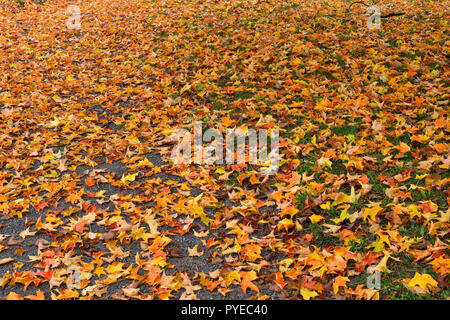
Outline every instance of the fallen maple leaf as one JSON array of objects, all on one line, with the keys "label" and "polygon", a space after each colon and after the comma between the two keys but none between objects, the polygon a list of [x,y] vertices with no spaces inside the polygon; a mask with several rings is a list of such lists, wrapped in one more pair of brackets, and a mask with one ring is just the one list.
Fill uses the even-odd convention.
[{"label": "fallen maple leaf", "polygon": [[0,265],[6,264],[15,260],[12,258],[2,258],[4,259],[0,259]]},{"label": "fallen maple leaf", "polygon": [[203,255],[203,252],[199,252],[198,249],[198,245],[196,245],[192,248],[187,248],[189,256],[194,257],[199,257]]},{"label": "fallen maple leaf", "polygon": [[300,293],[302,296],[304,300],[310,300],[310,299],[315,297],[319,295],[318,294],[316,291],[307,289],[306,288],[302,288],[301,290],[300,288]]},{"label": "fallen maple leaf", "polygon": [[423,290],[427,291],[430,289],[437,287],[438,284],[437,281],[432,278],[431,275],[427,274],[420,274],[416,272],[413,278],[408,282],[408,286],[412,288],[416,286],[418,286]]}]

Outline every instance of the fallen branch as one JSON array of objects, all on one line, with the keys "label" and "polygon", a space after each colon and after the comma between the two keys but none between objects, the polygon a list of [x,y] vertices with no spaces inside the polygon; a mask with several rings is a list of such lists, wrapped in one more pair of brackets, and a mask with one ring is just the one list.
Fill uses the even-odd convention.
[{"label": "fallen branch", "polygon": [[[361,4],[367,7],[369,7],[371,6],[362,1],[356,1],[352,3],[348,7],[346,15],[347,14],[348,16],[351,12],[351,7],[356,4]],[[396,13],[391,13],[383,15],[380,15],[380,18],[387,18],[391,17],[404,15],[406,13],[400,12],[394,12]],[[347,22],[351,20],[349,19],[345,19],[344,17],[343,22]]]}]

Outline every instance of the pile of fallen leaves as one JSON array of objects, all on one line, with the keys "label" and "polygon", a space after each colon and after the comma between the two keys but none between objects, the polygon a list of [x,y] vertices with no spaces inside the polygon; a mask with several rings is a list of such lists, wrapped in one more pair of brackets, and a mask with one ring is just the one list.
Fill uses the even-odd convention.
[{"label": "pile of fallen leaves", "polygon": [[[67,29],[67,1],[36,2],[2,1],[0,11],[0,299],[193,299],[197,298],[306,299],[448,299],[450,192],[449,118],[448,1],[382,1],[381,10],[406,12],[404,16],[382,20],[381,30],[368,31],[364,7],[352,10],[350,21],[343,23],[350,0],[201,1],[95,0],[78,2],[81,12],[81,29]],[[169,158],[174,144],[168,138],[178,127],[192,130],[194,121],[223,132],[236,127],[280,129],[280,170],[273,176],[262,176],[255,165],[174,165]],[[369,280],[378,274],[380,283],[374,287]]]}]

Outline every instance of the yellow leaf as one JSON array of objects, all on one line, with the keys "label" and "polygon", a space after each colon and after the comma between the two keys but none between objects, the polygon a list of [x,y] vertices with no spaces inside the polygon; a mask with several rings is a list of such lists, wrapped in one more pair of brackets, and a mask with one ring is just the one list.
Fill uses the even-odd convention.
[{"label": "yellow leaf", "polygon": [[420,274],[416,272],[414,278],[412,279],[408,282],[408,286],[412,288],[415,286],[419,286],[421,289],[426,290],[428,291],[428,287],[429,288],[437,287],[438,284],[437,281],[432,278],[431,275],[427,274]]},{"label": "yellow leaf", "polygon": [[53,121],[51,121],[50,120],[49,127],[53,128],[58,126],[60,122],[60,120],[56,117],[55,116]]},{"label": "yellow leaf", "polygon": [[25,239],[26,237],[31,236],[33,236],[37,233],[35,232],[30,232],[30,228],[28,227],[27,229],[21,232],[20,232],[19,236]]},{"label": "yellow leaf", "polygon": [[344,203],[349,203],[350,201],[350,197],[348,195],[341,193],[341,195],[340,193],[334,202],[333,201],[333,206],[334,206]]},{"label": "yellow leaf", "polygon": [[131,136],[126,136],[128,137],[124,138],[132,144],[139,144],[140,142],[138,138],[130,135]]},{"label": "yellow leaf", "polygon": [[279,222],[277,226],[278,229],[283,228],[287,231],[289,228],[289,227],[294,225],[293,221],[290,219],[285,218]]},{"label": "yellow leaf", "polygon": [[321,158],[317,160],[317,163],[321,168],[325,166],[331,168],[332,168],[332,162],[328,159],[330,158],[326,158],[322,157]]},{"label": "yellow leaf", "polygon": [[376,221],[375,216],[383,210],[383,208],[378,204],[380,203],[376,203],[373,207],[369,208],[365,208],[363,214],[362,213],[364,221],[366,221],[367,217],[369,216],[371,220]]},{"label": "yellow leaf", "polygon": [[296,66],[300,65],[302,61],[298,58],[296,58],[292,60],[291,63],[293,66]]},{"label": "yellow leaf", "polygon": [[326,202],[326,203],[320,205],[320,209],[321,208],[325,210],[330,210],[331,208],[331,204],[330,202]]},{"label": "yellow leaf", "polygon": [[313,214],[315,215],[310,216],[309,219],[310,219],[312,223],[316,223],[322,220],[323,218],[324,220],[324,217],[319,215]]},{"label": "yellow leaf", "polygon": [[376,267],[378,271],[386,273],[391,273],[392,271],[388,269],[387,264],[388,259],[391,258],[390,255],[391,254],[385,253],[385,255],[382,259],[378,264],[377,267]]},{"label": "yellow leaf", "polygon": [[138,174],[139,173],[134,173],[136,174],[130,174],[126,176],[124,174],[121,179],[122,183],[125,184],[128,182],[132,182],[136,180],[135,179]]},{"label": "yellow leaf", "polygon": [[302,296],[304,300],[310,300],[310,298],[313,298],[319,295],[318,294],[316,291],[307,289],[306,288],[302,288],[300,291],[300,293]]},{"label": "yellow leaf", "polygon": [[196,245],[192,248],[187,248],[189,255],[190,256],[199,257],[203,255],[203,252],[199,252],[198,249],[198,244]]},{"label": "yellow leaf", "polygon": [[225,277],[225,281],[227,288],[235,279],[237,282],[241,282],[241,277],[238,271],[236,270],[229,272]]},{"label": "yellow leaf", "polygon": [[145,159],[139,161],[137,165],[139,167],[148,167],[146,166],[152,167],[153,165],[152,161],[151,163],[147,158],[143,158]]},{"label": "yellow leaf", "polygon": [[301,231],[303,228],[301,224],[297,221],[296,220],[295,225],[296,231]]},{"label": "yellow leaf", "polygon": [[98,85],[97,86],[97,90],[101,93],[103,93],[107,88],[105,84],[100,84]]},{"label": "yellow leaf", "polygon": [[299,210],[293,206],[289,206],[285,208],[280,212],[280,216],[285,217],[283,216],[289,215],[291,218],[297,214],[298,214]]},{"label": "yellow leaf", "polygon": [[361,195],[361,193],[356,194],[353,186],[351,187],[350,202],[352,203],[356,203],[359,199]]},{"label": "yellow leaf", "polygon": [[184,93],[184,92],[189,90],[191,87],[191,86],[192,85],[188,84],[186,85],[181,89],[180,94]]},{"label": "yellow leaf", "polygon": [[124,264],[125,263],[118,263],[115,265],[109,265],[106,269],[107,272],[111,274],[118,273],[123,271],[122,268]]},{"label": "yellow leaf", "polygon": [[219,169],[216,169],[215,173],[224,174],[227,172],[223,169],[221,168],[217,168]]}]

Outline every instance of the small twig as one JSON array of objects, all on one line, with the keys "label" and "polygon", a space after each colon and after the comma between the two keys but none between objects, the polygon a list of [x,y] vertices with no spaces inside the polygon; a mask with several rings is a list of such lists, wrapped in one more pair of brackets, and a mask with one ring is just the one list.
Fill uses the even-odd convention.
[{"label": "small twig", "polygon": [[387,18],[395,16],[400,16],[406,14],[402,12],[397,12],[399,13],[392,13],[384,15],[379,16],[382,18]]}]

